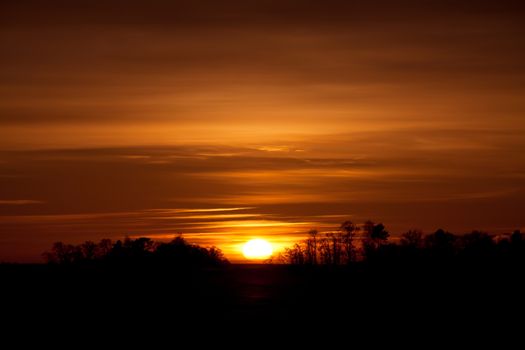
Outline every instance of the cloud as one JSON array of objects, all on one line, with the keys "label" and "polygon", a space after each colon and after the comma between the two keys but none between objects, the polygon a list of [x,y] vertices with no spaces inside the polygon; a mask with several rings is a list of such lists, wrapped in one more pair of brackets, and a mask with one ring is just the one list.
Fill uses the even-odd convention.
[{"label": "cloud", "polygon": [[197,208],[169,209],[155,209],[149,210],[154,212],[171,213],[177,214],[184,213],[208,213],[221,212],[242,211],[252,209],[256,209],[253,207],[232,207],[228,208]]},{"label": "cloud", "polygon": [[[358,220],[377,218],[401,231],[410,223],[429,229],[446,218],[454,230],[478,223],[490,228],[511,223],[522,227],[524,176],[524,92],[525,52],[516,42],[525,35],[522,23],[525,5],[517,0],[463,2],[453,1],[302,1],[296,0],[247,2],[239,0],[193,2],[160,0],[87,2],[5,0],[0,3],[0,141],[0,216],[0,240],[20,243],[29,236],[40,249],[52,240],[142,233],[166,235],[182,231],[210,237],[212,228],[203,224],[234,221],[285,223],[263,227],[276,236],[290,237],[301,234],[294,223],[333,225],[347,214]],[[224,245],[226,239],[242,240],[244,227],[220,227],[225,238],[214,237]],[[15,246],[3,245],[5,254]],[[151,209],[166,208],[172,211],[160,212]]]},{"label": "cloud", "polygon": [[37,204],[41,204],[45,203],[43,201],[35,200],[20,199],[14,200],[7,200],[3,199],[5,200],[0,200],[0,205],[26,205]]},{"label": "cloud", "polygon": [[[211,138],[215,135],[236,140],[243,136],[263,143],[270,135],[311,134],[362,129],[389,128],[393,125],[414,125],[436,120],[446,123],[473,118],[494,125],[503,119],[521,120],[523,87],[524,55],[513,38],[523,37],[523,4],[517,1],[486,2],[469,5],[439,1],[425,1],[424,5],[410,1],[376,3],[335,1],[320,5],[295,1],[246,3],[242,1],[206,2],[206,6],[197,6],[178,1],[129,1],[124,9],[119,1],[110,1],[102,7],[95,4],[74,6],[53,1],[45,6],[32,0],[23,4],[8,0],[3,8],[1,47],[5,48],[0,58],[1,72],[0,122],[7,137],[14,132],[28,144],[37,147],[48,140],[51,131],[55,143],[76,147],[108,145],[121,137],[126,144],[155,143],[164,132],[163,141]],[[27,137],[29,132],[45,129],[39,137]],[[1,139],[11,147],[16,140]]]}]

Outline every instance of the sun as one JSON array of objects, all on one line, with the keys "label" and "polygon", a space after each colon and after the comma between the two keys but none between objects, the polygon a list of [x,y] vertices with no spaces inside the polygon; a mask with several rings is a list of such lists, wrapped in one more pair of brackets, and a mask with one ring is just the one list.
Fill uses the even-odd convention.
[{"label": "sun", "polygon": [[257,238],[258,239],[253,239],[244,244],[242,251],[245,258],[249,259],[260,260],[268,258],[271,256],[273,251],[272,246],[269,242],[263,239]]}]

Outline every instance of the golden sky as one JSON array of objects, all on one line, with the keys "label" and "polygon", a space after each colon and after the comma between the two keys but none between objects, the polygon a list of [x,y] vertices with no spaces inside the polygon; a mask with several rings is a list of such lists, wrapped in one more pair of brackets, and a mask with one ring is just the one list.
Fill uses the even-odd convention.
[{"label": "golden sky", "polygon": [[264,236],[280,247],[301,238],[311,227],[329,231],[345,219],[383,221],[394,235],[415,227],[430,231],[442,227],[459,233],[475,229],[502,232],[525,227],[525,40],[525,6],[522,1],[341,1],[238,1],[116,1],[4,1],[0,2],[0,260],[38,261],[40,253],[58,239],[68,242],[147,235],[164,239],[182,231],[193,243],[219,245],[231,259],[240,259],[238,245],[250,237]]}]

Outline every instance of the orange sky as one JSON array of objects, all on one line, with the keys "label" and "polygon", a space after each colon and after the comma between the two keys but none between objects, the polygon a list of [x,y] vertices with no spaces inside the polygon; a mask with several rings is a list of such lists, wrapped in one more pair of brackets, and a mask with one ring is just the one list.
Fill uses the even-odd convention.
[{"label": "orange sky", "polygon": [[383,221],[394,235],[414,227],[430,231],[443,227],[459,233],[477,229],[499,232],[525,227],[525,137],[525,6],[522,1],[306,1],[147,1],[5,1],[0,2],[0,261],[38,261],[41,252],[57,240],[76,243],[88,239],[146,235],[164,238],[183,231],[192,242],[219,245],[231,259],[239,259],[238,245],[250,237],[265,236],[280,247],[300,238],[310,227],[328,231],[345,219]]}]

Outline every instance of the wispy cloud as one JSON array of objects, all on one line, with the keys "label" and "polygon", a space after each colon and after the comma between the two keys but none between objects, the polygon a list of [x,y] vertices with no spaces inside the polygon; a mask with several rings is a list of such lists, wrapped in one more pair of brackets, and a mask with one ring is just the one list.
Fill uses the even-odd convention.
[{"label": "wispy cloud", "polygon": [[[318,221],[305,221],[299,217],[262,213],[254,207],[226,207],[222,208],[176,208],[150,209],[126,212],[86,213],[47,215],[18,215],[0,216],[1,228],[3,232],[10,232],[14,237],[31,236],[34,241],[47,243],[42,250],[48,247],[52,241],[65,240],[75,242],[104,238],[121,239],[125,236],[137,237],[144,236],[151,237],[157,240],[169,240],[181,233],[191,242],[206,246],[214,245],[222,248],[229,258],[238,261],[242,260],[240,245],[251,237],[265,237],[271,240],[275,249],[281,249],[292,244],[306,233],[309,227],[323,227],[329,224],[327,218],[318,218]],[[7,239],[3,235],[0,239]],[[242,211],[251,211],[243,214]]]},{"label": "wispy cloud", "polygon": [[55,240],[76,242],[106,237],[120,239],[127,235],[169,239],[182,232],[192,243],[220,246],[231,259],[242,259],[239,246],[250,237],[266,237],[282,248],[300,239],[312,228],[331,233],[344,219],[359,222],[369,219],[385,222],[393,235],[415,226],[429,231],[448,223],[449,230],[470,230],[473,225],[487,229],[512,225],[521,226],[523,199],[525,164],[522,133],[516,130],[452,129],[411,128],[407,129],[327,135],[308,140],[265,144],[227,146],[215,144],[134,147],[116,147],[0,152],[0,187],[7,198],[0,202],[0,256],[33,242],[32,254],[36,257]]},{"label": "wispy cloud", "polygon": [[16,206],[20,205],[24,205],[41,204],[45,203],[44,201],[36,200],[23,199],[7,200],[3,199],[5,200],[0,200],[0,205],[16,205]]},{"label": "wispy cloud", "polygon": [[166,213],[198,213],[221,212],[239,211],[253,209],[256,207],[228,207],[224,208],[193,208],[171,209],[151,209],[147,211],[150,211]]}]

